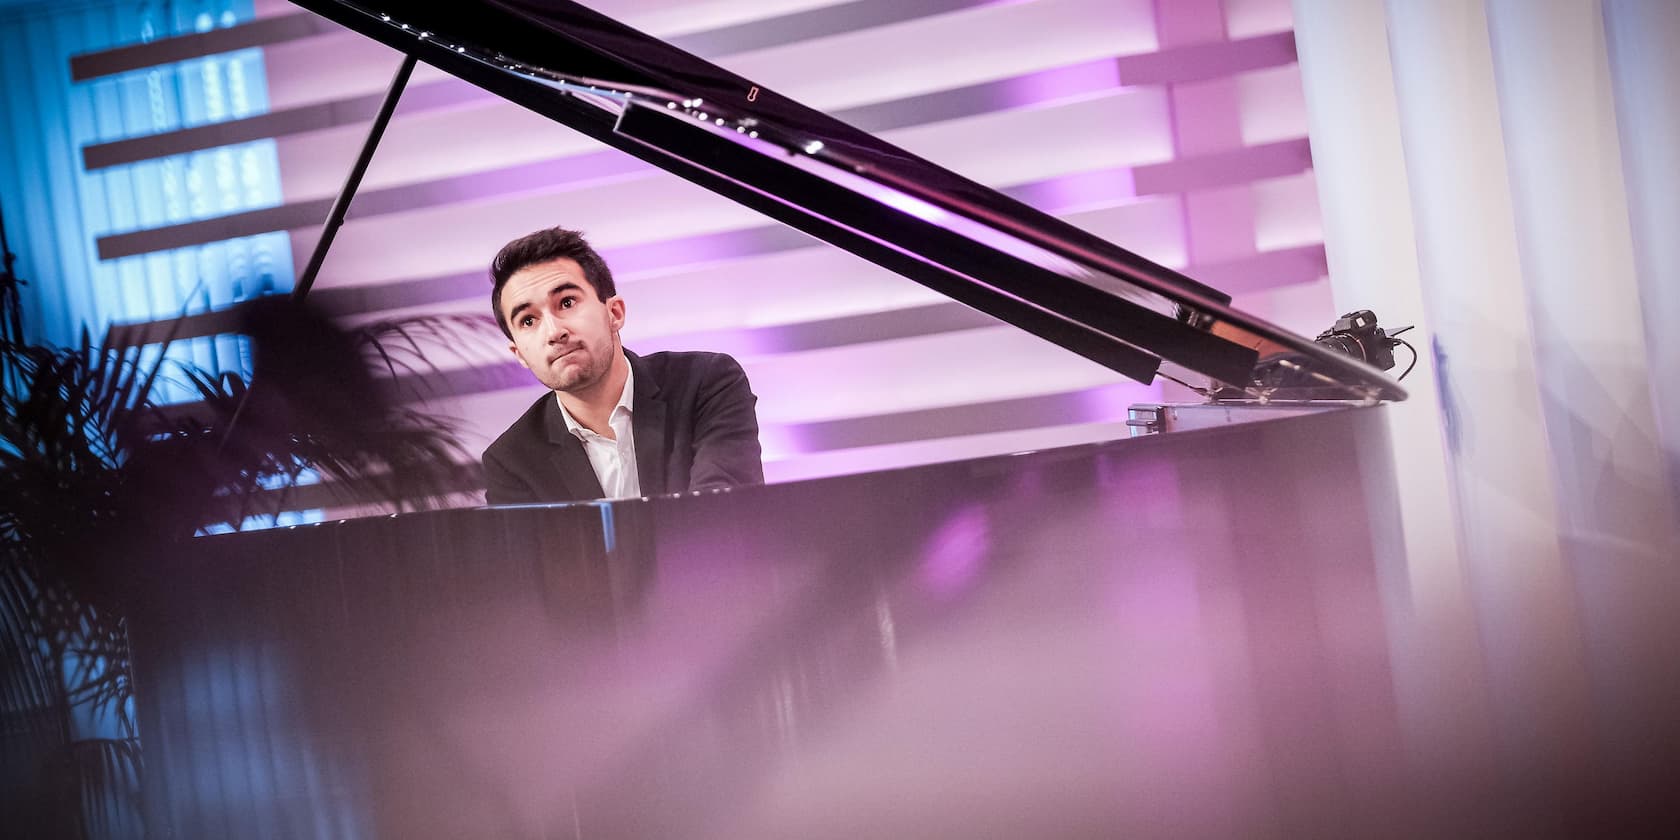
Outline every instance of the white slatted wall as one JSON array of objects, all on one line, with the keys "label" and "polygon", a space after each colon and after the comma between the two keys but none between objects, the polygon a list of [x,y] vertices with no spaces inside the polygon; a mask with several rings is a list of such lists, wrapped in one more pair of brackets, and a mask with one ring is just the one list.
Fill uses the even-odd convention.
[{"label": "white slatted wall", "polygon": [[[1127,404],[1161,396],[1054,346],[969,311],[921,287],[424,66],[415,75],[318,282],[315,293],[354,320],[400,313],[488,311],[488,257],[512,237],[555,223],[583,229],[614,267],[629,309],[624,342],[633,350],[716,349],[741,359],[758,394],[768,477],[776,481],[1120,437]],[[777,90],[1235,295],[1239,306],[1306,333],[1333,320],[1287,0],[853,0],[600,0],[596,8]],[[258,231],[290,230],[295,265],[303,265],[399,57],[383,46],[276,2],[260,2],[258,21],[242,29],[270,40],[265,47],[272,113],[203,133],[135,138],[86,149],[89,161],[117,164],[250,135],[276,138],[285,201],[278,207],[166,228],[116,232],[98,241],[102,256],[133,254]],[[463,418],[475,453],[542,392],[499,343],[488,341],[435,360],[452,373],[434,410]]]}]

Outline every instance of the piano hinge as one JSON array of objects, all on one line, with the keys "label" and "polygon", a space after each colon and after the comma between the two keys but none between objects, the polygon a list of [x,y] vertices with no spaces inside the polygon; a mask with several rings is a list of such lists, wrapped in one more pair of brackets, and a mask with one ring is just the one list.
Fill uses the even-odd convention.
[{"label": "piano hinge", "polygon": [[1128,408],[1128,418],[1125,423],[1129,428],[1131,437],[1135,437],[1163,432],[1163,417],[1164,407],[1159,405],[1137,404]]}]

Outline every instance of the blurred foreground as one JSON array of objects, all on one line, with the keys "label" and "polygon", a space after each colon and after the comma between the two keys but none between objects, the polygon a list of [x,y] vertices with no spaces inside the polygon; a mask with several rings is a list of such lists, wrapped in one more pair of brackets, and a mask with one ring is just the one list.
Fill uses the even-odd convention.
[{"label": "blurred foreground", "polygon": [[[1447,615],[1400,552],[1385,416],[1379,407],[998,458],[696,496],[582,505],[443,511],[201,539],[143,599],[134,623],[142,731],[149,748],[148,819],[156,836],[439,837],[1044,837],[1559,836],[1652,834],[1675,823],[1677,644],[1673,611],[1680,570],[1610,567],[1578,573],[1564,613]],[[1507,657],[1510,637],[1556,638],[1561,623],[1579,646],[1528,659]],[[1527,687],[1523,703],[1505,703],[1511,685]],[[1528,585],[1515,564],[1505,587]]]}]

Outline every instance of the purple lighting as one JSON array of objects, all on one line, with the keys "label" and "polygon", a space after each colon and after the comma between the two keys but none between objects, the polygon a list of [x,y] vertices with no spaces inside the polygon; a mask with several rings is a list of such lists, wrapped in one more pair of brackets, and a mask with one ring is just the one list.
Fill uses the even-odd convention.
[{"label": "purple lighting", "polygon": [[951,597],[963,591],[981,569],[991,544],[988,513],[984,505],[974,504],[958,509],[930,536],[918,569],[918,579],[924,589],[939,598]]},{"label": "purple lighting", "polygon": [[1104,92],[1121,86],[1119,66],[1113,59],[1101,59],[1011,78],[1005,81],[999,103],[1003,107],[1023,107],[1069,97]]}]

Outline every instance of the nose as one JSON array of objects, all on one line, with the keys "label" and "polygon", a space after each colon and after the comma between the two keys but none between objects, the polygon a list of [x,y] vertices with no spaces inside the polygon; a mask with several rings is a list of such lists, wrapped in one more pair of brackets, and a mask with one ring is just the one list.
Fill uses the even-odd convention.
[{"label": "nose", "polygon": [[544,318],[542,322],[545,341],[549,344],[563,343],[568,334],[567,328],[562,320],[557,318]]}]

